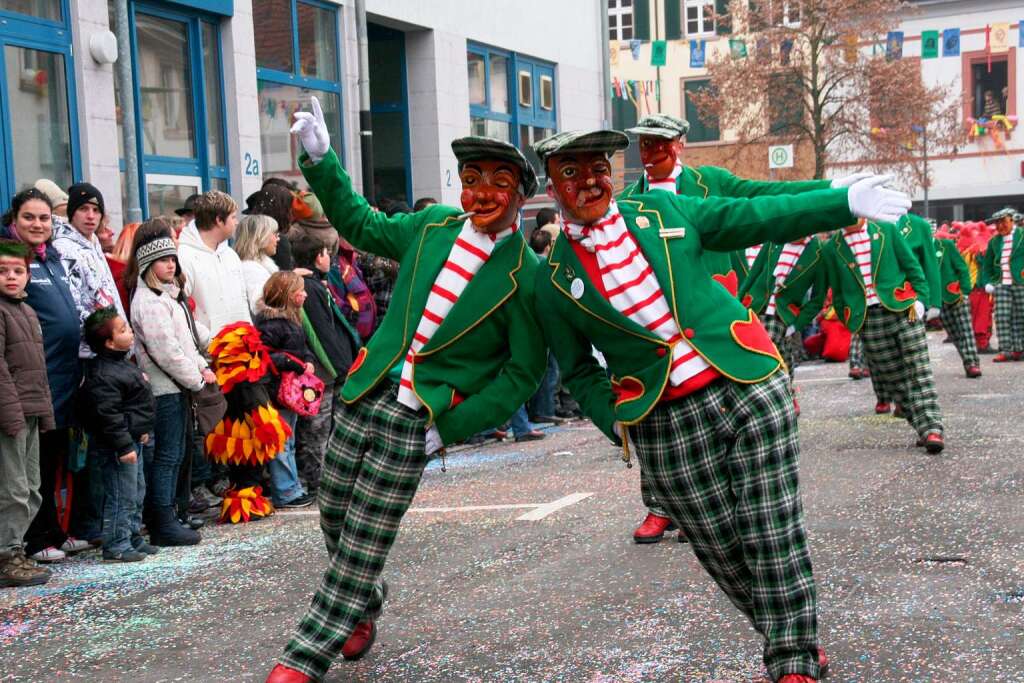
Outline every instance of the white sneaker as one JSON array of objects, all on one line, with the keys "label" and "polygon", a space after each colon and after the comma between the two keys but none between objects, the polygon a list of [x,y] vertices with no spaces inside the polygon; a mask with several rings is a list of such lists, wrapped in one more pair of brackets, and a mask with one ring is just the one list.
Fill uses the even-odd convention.
[{"label": "white sneaker", "polygon": [[65,542],[61,545],[60,550],[67,554],[71,554],[90,549],[94,547],[87,541],[69,536]]},{"label": "white sneaker", "polygon": [[51,563],[60,561],[66,559],[66,554],[61,550],[51,546],[29,556],[32,559],[41,563]]}]

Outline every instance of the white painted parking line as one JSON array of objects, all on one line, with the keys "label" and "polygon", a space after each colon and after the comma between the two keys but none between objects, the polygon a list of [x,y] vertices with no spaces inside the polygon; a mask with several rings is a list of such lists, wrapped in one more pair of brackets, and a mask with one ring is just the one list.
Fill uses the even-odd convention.
[{"label": "white painted parking line", "polygon": [[541,506],[541,504],[506,504],[502,505],[485,505],[452,507],[435,507],[411,508],[406,512],[422,512],[426,513],[453,512],[489,510],[532,508],[536,508]]},{"label": "white painted parking line", "polygon": [[801,384],[818,383],[832,383],[851,382],[850,378],[846,377],[828,377],[826,378],[822,378],[800,379],[796,381],[797,385]]},{"label": "white painted parking line", "polygon": [[566,496],[551,503],[537,507],[536,509],[517,518],[517,521],[538,521],[561,509],[565,508],[593,495],[593,493],[588,492],[586,493],[576,493]]}]

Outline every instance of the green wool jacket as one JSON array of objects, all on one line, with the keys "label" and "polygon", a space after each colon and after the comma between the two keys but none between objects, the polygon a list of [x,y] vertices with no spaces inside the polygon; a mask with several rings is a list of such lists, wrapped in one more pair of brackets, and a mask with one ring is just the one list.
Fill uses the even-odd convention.
[{"label": "green wool jacket", "polygon": [[[872,275],[878,297],[882,306],[888,310],[897,312],[909,310],[919,298],[924,302],[929,300],[928,282],[919,262],[895,225],[887,223],[868,223],[868,232],[871,237]],[[833,294],[833,305],[839,317],[852,333],[856,333],[862,327],[866,313],[866,293],[864,282],[854,256],[843,235],[843,231],[838,230],[827,240],[822,250],[829,285]]]},{"label": "green wool jacket", "polygon": [[[776,294],[776,314],[783,322],[800,330],[807,326],[823,308],[828,289],[827,277],[821,255],[821,241],[815,236],[811,236],[795,265]],[[743,304],[759,315],[763,315],[775,286],[774,272],[784,245],[765,243],[740,289],[738,297]],[[809,290],[812,296],[804,302]]]},{"label": "green wool jacket", "polygon": [[[990,284],[998,286],[1002,281],[1001,261],[1004,236],[997,234],[992,237],[982,258],[980,279],[978,286]],[[1016,228],[1012,234],[1013,244],[1010,257],[1010,268],[1013,284],[1024,284],[1024,247],[1021,246],[1024,241],[1024,229]]]},{"label": "green wool jacket", "polygon": [[[724,168],[713,166],[690,167],[685,165],[676,180],[676,191],[678,195],[705,199],[710,196],[719,197],[747,198],[793,194],[830,188],[831,180],[821,180],[780,182],[752,180],[736,176]],[[743,252],[721,253],[708,249],[702,256],[703,264],[713,278],[727,288],[731,293],[735,293],[747,274],[746,260]],[[623,190],[618,199],[626,199],[635,195],[649,193],[646,175],[642,176]]]},{"label": "green wool jacket", "polygon": [[[417,353],[412,382],[415,393],[426,408],[446,445],[463,439],[502,423],[533,394],[548,364],[541,331],[532,313],[532,297],[538,260],[518,231],[498,245],[487,262],[478,271],[428,343]],[[340,395],[345,403],[354,403],[374,388],[407,353],[431,289],[466,219],[457,208],[434,205],[420,212],[389,217],[373,209],[352,189],[351,182],[332,150],[314,166],[304,153],[299,160],[303,175],[322,204],[327,217],[341,235],[357,248],[398,261],[401,265],[388,311],[369,343],[359,351]]]},{"label": "green wool jacket", "polygon": [[955,242],[950,238],[935,239],[936,255],[939,262],[942,287],[942,303],[948,305],[960,303],[972,291],[970,269],[958,250]]},{"label": "green wool jacket", "polygon": [[921,266],[927,280],[929,294],[927,298],[922,298],[922,303],[931,308],[940,308],[943,302],[942,289],[942,282],[938,260],[934,246],[934,240],[932,227],[929,221],[915,214],[908,213],[898,221],[897,225],[905,240]]},{"label": "green wool jacket", "polygon": [[[747,200],[712,197],[704,201],[657,191],[619,200],[618,207],[627,227],[652,268],[678,326],[690,345],[724,376],[737,382],[754,383],[766,379],[779,369],[783,360],[756,316],[712,280],[700,257],[706,248],[726,252],[766,241],[786,242],[831,226],[850,224],[855,220],[849,212],[846,189]],[[614,441],[613,422],[640,423],[660,398],[668,380],[672,355],[670,344],[617,311],[589,278],[567,237],[562,233],[555,242],[546,264],[537,270],[536,313],[561,371],[562,378],[587,415]],[[603,353],[613,377],[609,378],[591,354],[591,344]]]}]

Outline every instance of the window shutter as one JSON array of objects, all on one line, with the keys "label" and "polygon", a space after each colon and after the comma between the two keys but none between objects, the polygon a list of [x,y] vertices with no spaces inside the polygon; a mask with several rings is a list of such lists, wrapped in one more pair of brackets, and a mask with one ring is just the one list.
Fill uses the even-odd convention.
[{"label": "window shutter", "polygon": [[729,0],[715,0],[716,28],[716,32],[720,35],[730,34],[732,32],[731,21],[731,17],[727,17],[729,10]]},{"label": "window shutter", "polygon": [[634,0],[633,12],[634,32],[635,39],[646,41],[651,40],[651,35],[650,26],[651,22],[650,11],[650,0]]},{"label": "window shutter", "polygon": [[666,40],[678,40],[682,38],[683,34],[681,6],[681,0],[666,0],[665,5],[665,13],[666,35]]}]

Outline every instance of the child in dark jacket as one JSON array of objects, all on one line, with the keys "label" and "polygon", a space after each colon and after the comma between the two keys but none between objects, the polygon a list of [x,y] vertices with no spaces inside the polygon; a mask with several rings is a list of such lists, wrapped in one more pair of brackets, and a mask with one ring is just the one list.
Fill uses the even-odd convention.
[{"label": "child in dark jacket", "polygon": [[299,416],[295,436],[296,460],[300,477],[307,489],[312,492],[318,488],[329,435],[332,430],[333,396],[341,387],[361,345],[360,337],[350,324],[328,290],[326,279],[331,266],[330,247],[314,233],[308,232],[292,239],[292,254],[296,267],[312,271],[303,278],[307,297],[302,310],[302,323],[308,345],[313,353],[315,373],[324,383],[324,391],[318,414],[309,417]]},{"label": "child in dark jacket", "polygon": [[0,405],[4,406],[0,414],[0,587],[14,587],[44,584],[51,573],[26,557],[23,545],[24,535],[40,507],[39,434],[55,427],[40,324],[34,311],[26,302],[25,290],[30,278],[30,250],[24,243],[0,239]]},{"label": "child in dark jacket", "polygon": [[269,463],[272,501],[276,507],[297,508],[309,506],[313,501],[300,482],[296,465],[294,432],[297,415],[277,402],[281,372],[313,372],[312,355],[308,350],[301,322],[301,311],[306,298],[302,277],[291,271],[279,271],[271,276],[265,284],[254,322],[264,344],[268,348],[271,360],[276,372],[270,372],[267,376],[269,394],[283,418],[293,430],[293,436],[289,438],[283,451]]},{"label": "child in dark jacket", "polygon": [[142,514],[145,486],[141,456],[142,446],[148,443],[154,428],[155,402],[148,380],[139,368],[126,359],[134,341],[131,326],[112,308],[105,308],[90,314],[84,324],[85,339],[97,357],[86,362],[83,381],[79,396],[79,415],[88,432],[91,444],[102,457],[105,494],[103,510],[103,560],[111,562],[135,562],[158,550],[141,537]]}]

